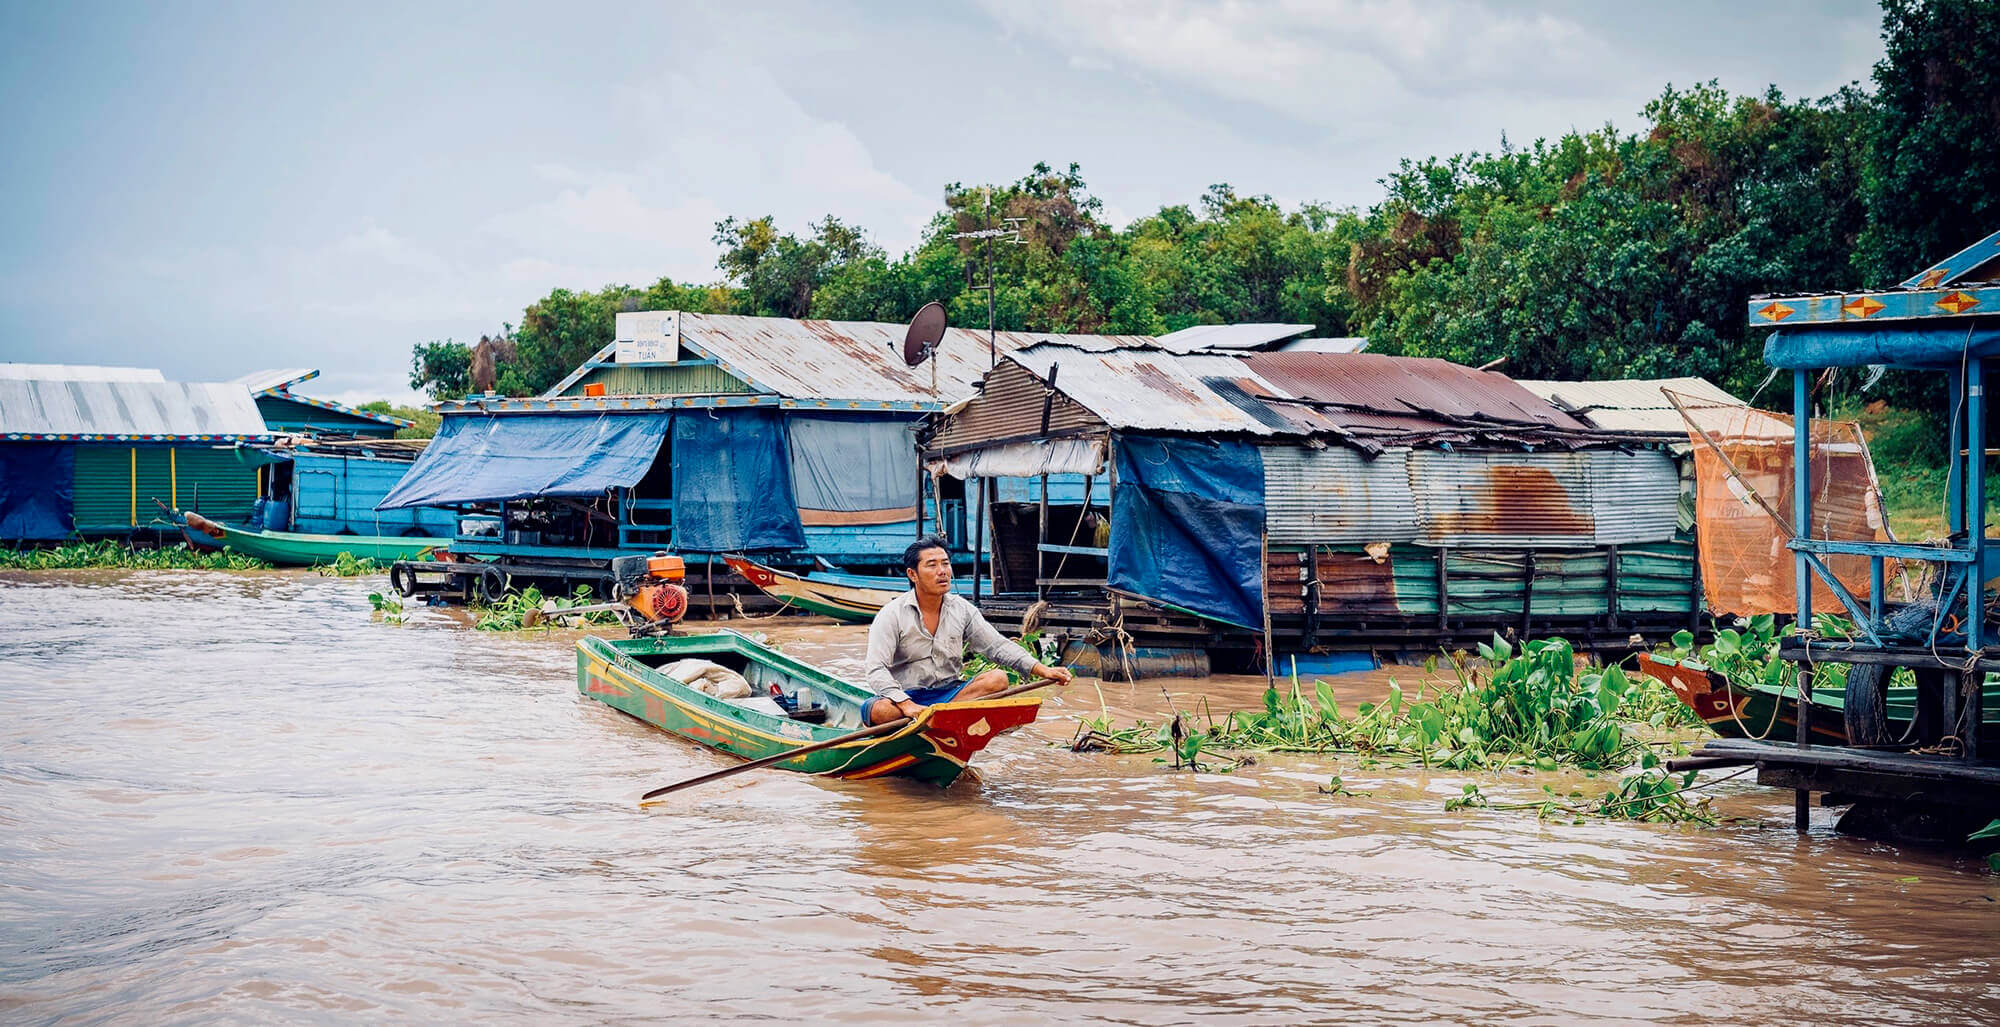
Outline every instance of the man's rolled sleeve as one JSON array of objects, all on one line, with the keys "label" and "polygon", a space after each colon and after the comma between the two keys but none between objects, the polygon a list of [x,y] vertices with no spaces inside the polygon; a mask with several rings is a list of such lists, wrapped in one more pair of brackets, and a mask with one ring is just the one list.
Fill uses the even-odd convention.
[{"label": "man's rolled sleeve", "polygon": [[967,603],[969,618],[965,634],[969,647],[997,664],[1020,673],[1029,673],[1040,661],[1023,647],[1002,635],[974,608]]}]

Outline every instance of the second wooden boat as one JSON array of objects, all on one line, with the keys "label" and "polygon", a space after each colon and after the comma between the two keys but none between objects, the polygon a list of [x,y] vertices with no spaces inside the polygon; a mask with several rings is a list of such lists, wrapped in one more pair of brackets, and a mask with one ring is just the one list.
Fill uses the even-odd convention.
[{"label": "second wooden boat", "polygon": [[[872,693],[730,630],[714,634],[667,636],[620,640],[589,637],[577,643],[577,684],[581,694],[679,736],[717,750],[750,759],[768,757],[847,734],[863,727],[861,708]],[[1041,698],[1024,695],[928,706],[906,726],[890,734],[839,745],[776,764],[781,769],[853,779],[891,775],[911,777],[941,786],[950,784],[994,738],[1032,722],[1039,713]],[[684,683],[669,671],[690,658],[716,664],[742,677],[752,694],[739,699],[724,699]]]},{"label": "second wooden boat", "polygon": [[[1721,736],[1791,742],[1797,738],[1797,696],[1790,690],[1761,683],[1744,684],[1693,660],[1674,661],[1643,652],[1638,658],[1639,670],[1665,683],[1703,722]],[[1846,746],[1850,743],[1845,721],[1845,690],[1838,686],[1820,686],[1813,688],[1810,724],[1813,744]],[[1916,707],[1917,691],[1913,685],[1891,685],[1886,691],[1887,718],[1892,735],[1899,737],[1909,734]],[[1982,741],[2000,735],[2000,687],[1988,682],[1983,703]]]},{"label": "second wooden boat", "polygon": [[335,563],[343,552],[355,558],[369,558],[385,563],[418,557],[427,550],[444,547],[452,540],[445,538],[388,536],[328,535],[270,531],[247,531],[188,512],[176,512],[184,525],[183,532],[191,541],[197,536],[206,537],[212,546],[216,545],[281,566],[310,566]]},{"label": "second wooden boat", "polygon": [[[767,594],[792,607],[853,622],[869,622],[890,601],[909,589],[908,580],[828,572],[815,572],[799,575],[769,567],[739,556],[725,556],[724,561],[730,568]],[[953,591],[970,595],[970,585],[954,581]]]}]

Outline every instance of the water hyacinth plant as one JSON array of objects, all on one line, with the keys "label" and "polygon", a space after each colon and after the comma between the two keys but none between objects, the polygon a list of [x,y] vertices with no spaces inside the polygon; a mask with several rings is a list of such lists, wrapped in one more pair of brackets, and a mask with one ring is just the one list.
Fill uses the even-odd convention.
[{"label": "water hyacinth plant", "polygon": [[249,570],[268,569],[271,565],[260,559],[228,551],[205,552],[193,550],[184,543],[153,549],[137,549],[113,540],[99,540],[43,549],[22,549],[0,548],[0,570],[57,570],[110,568],[160,570]]}]

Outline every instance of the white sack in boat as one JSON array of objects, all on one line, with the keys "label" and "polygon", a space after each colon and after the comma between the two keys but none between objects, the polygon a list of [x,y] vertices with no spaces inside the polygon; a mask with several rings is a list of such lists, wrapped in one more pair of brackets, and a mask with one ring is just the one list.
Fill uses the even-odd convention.
[{"label": "white sack in boat", "polygon": [[661,668],[663,673],[692,688],[718,698],[729,699],[745,698],[752,694],[751,687],[745,678],[734,671],[709,661],[697,659],[685,659]]}]

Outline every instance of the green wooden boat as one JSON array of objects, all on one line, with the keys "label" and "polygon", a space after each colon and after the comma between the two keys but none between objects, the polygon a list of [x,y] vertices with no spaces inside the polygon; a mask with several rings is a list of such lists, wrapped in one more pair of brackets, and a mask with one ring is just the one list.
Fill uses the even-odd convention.
[{"label": "green wooden boat", "polygon": [[[1638,669],[1664,683],[1711,728],[1724,737],[1793,741],[1797,737],[1797,693],[1761,682],[1740,682],[1690,659],[1677,661],[1651,654],[1639,654]],[[1813,688],[1810,727],[1813,744],[1845,746],[1851,744],[1846,723],[1844,687],[1823,685]],[[1886,688],[1885,703],[1888,728],[1896,738],[1910,735],[1917,704],[1917,688],[1899,684]],[[1986,683],[1982,701],[1981,743],[2000,743],[2000,684]]]},{"label": "green wooden boat", "polygon": [[[577,684],[581,694],[679,736],[748,760],[774,756],[863,728],[861,708],[872,693],[730,630],[717,633],[618,640],[589,637],[577,642]],[[943,787],[958,778],[972,758],[997,736],[1032,722],[1040,711],[1040,698],[1024,695],[933,705],[895,733],[836,746],[774,764],[783,769],[855,780],[890,775],[911,777]],[[751,686],[752,697],[743,701],[718,698],[683,683],[661,669],[687,659],[707,660],[741,674]]]},{"label": "green wooden boat", "polygon": [[199,535],[210,540],[209,545],[216,545],[281,566],[310,566],[334,563],[343,552],[357,558],[369,558],[384,563],[415,558],[428,550],[448,546],[449,538],[310,534],[272,531],[248,531],[221,523],[191,512],[175,512],[183,525],[183,532],[191,541]]}]

